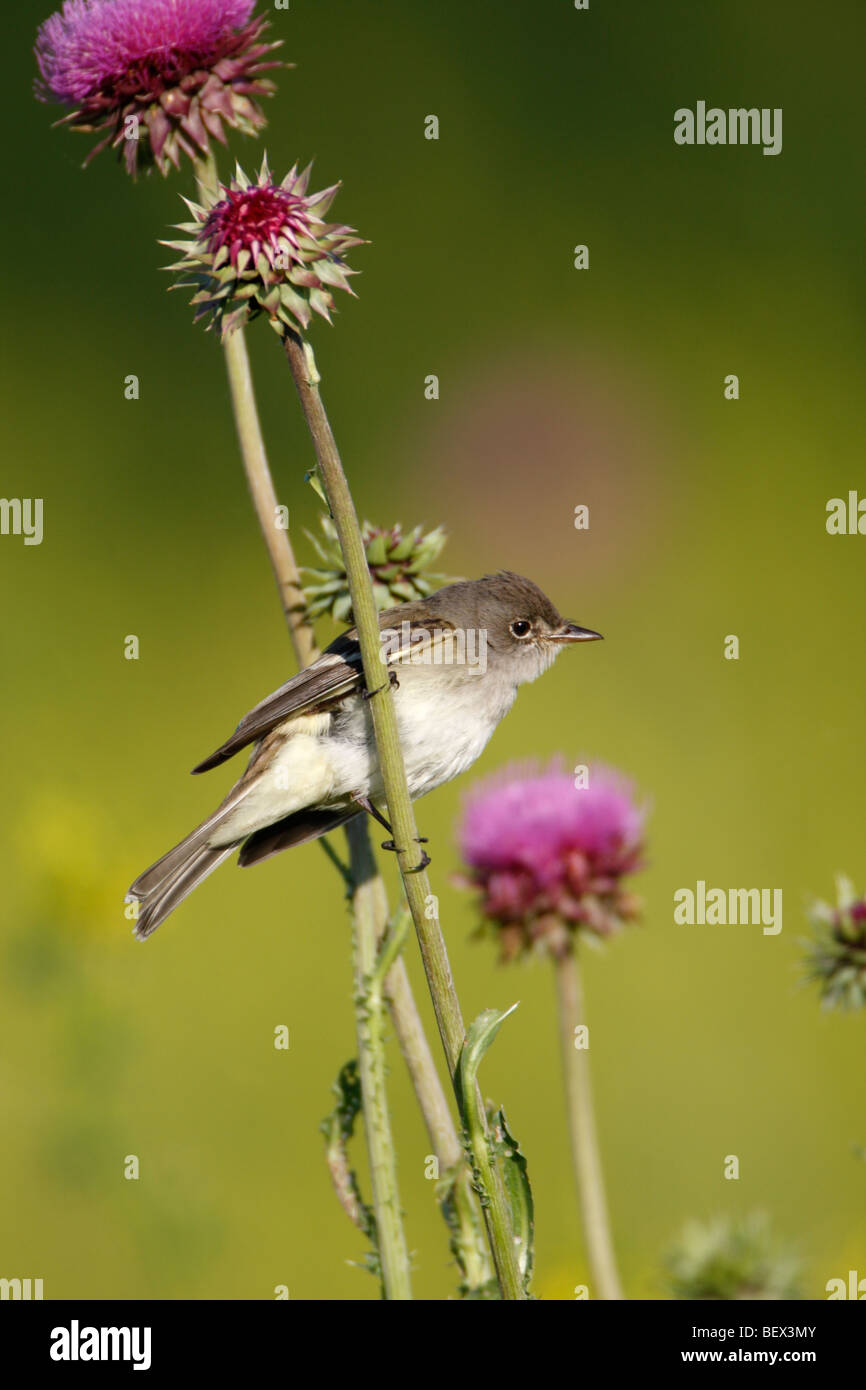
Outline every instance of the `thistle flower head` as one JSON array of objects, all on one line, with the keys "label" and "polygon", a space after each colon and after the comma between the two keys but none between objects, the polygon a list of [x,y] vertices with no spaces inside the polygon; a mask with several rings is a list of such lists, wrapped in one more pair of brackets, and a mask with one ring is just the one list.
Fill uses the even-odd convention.
[{"label": "thistle flower head", "polygon": [[352,293],[347,277],[355,273],[343,260],[344,251],[363,243],[350,227],[323,220],[340,185],[308,195],[309,167],[299,174],[296,165],[280,183],[273,180],[265,158],[256,181],[251,181],[239,166],[231,183],[205,195],[204,206],[185,200],[194,220],[178,227],[192,239],[164,243],[183,254],[183,259],[169,269],[185,272],[180,286],[195,288],[196,321],[205,317],[225,337],[242,323],[264,312],[281,337],[288,331],[304,333],[316,312],[330,322],[335,287]]},{"label": "thistle flower head", "polygon": [[537,947],[560,957],[572,948],[576,932],[582,929],[606,937],[638,915],[639,903],[622,886],[623,877],[641,867],[645,810],[635,802],[633,790],[623,776],[601,765],[589,766],[586,785],[566,771],[559,760],[545,769],[518,765],[480,784],[467,798],[459,834],[460,849],[470,872],[461,882],[481,890],[481,912],[496,927],[505,961]]},{"label": "thistle flower head", "polygon": [[225,143],[224,124],[252,136],[266,123],[256,99],[273,93],[274,85],[260,74],[280,64],[270,56],[278,44],[260,41],[267,21],[251,15],[256,0],[66,0],[62,9],[44,22],[37,34],[36,54],[41,76],[35,91],[41,100],[73,107],[64,121],[75,129],[102,135],[86,162],[108,145],[121,150],[128,171],[134,175],[140,165],[156,164],[162,174],[179,165],[181,153],[192,159],[208,154],[210,137]]},{"label": "thistle flower head", "polygon": [[802,1298],[799,1283],[800,1260],[775,1248],[766,1216],[759,1212],[736,1220],[723,1218],[707,1223],[689,1222],[677,1245],[666,1257],[668,1279],[674,1298],[688,1300],[781,1300]]},{"label": "thistle flower head", "polygon": [[[438,527],[425,534],[421,525],[405,533],[399,523],[389,528],[379,528],[364,520],[361,530],[377,608],[381,611],[395,604],[427,597],[444,580],[445,576],[426,572],[443,548],[446,538],[443,527]],[[346,570],[334,523],[328,515],[322,515],[321,520],[323,539],[307,534],[323,563],[322,567],[302,567],[310,581],[304,586],[310,618],[314,618],[328,612],[336,621],[351,623],[351,601]]]},{"label": "thistle flower head", "polygon": [[866,898],[857,895],[850,880],[841,875],[837,877],[837,903],[835,907],[820,901],[813,902],[809,912],[813,940],[807,943],[807,977],[818,983],[824,1008],[859,1009],[866,1005]]}]

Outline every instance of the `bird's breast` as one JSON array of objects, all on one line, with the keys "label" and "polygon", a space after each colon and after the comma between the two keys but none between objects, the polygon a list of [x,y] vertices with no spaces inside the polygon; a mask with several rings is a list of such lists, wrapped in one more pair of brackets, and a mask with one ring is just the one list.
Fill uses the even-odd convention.
[{"label": "bird's breast", "polygon": [[[513,703],[516,688],[482,690],[477,683],[485,678],[467,676],[461,681],[444,681],[439,673],[416,669],[398,669],[399,684],[392,693],[410,794],[415,799],[463,773],[479,756],[503,716]],[[384,791],[376,753],[370,702],[354,695],[345,700],[333,719],[328,740],[334,771],[334,796],[360,791],[378,800]]]}]

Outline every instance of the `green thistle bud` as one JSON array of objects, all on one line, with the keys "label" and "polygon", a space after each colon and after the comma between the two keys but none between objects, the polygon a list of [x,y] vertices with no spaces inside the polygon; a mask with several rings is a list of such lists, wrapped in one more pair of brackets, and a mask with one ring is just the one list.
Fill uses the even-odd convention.
[{"label": "green thistle bud", "polygon": [[841,875],[836,879],[837,905],[833,907],[821,901],[814,902],[808,912],[813,938],[805,943],[807,949],[806,962],[807,978],[820,986],[823,1008],[860,1009],[866,1004],[866,899],[857,896],[849,879]]},{"label": "green thistle bud", "polygon": [[195,320],[208,319],[208,328],[216,326],[223,338],[250,319],[264,313],[281,338],[289,331],[305,334],[316,312],[330,322],[334,289],[351,290],[347,277],[355,273],[343,260],[344,251],[363,242],[349,226],[323,221],[340,185],[307,195],[310,166],[299,174],[296,165],[281,183],[274,183],[265,158],[255,183],[237,166],[234,179],[215,193],[206,193],[204,206],[185,200],[194,220],[177,226],[193,239],[162,243],[184,254],[182,260],[167,268],[184,273],[177,287],[194,289]]},{"label": "green thistle bud", "polygon": [[665,1261],[670,1288],[675,1298],[686,1300],[781,1300],[802,1298],[798,1280],[800,1262],[789,1254],[774,1249],[767,1218],[761,1213],[754,1213],[747,1217],[734,1220],[724,1217],[708,1223],[690,1222],[685,1228],[676,1247],[669,1253]]},{"label": "green thistle bud", "polygon": [[[427,567],[434,562],[445,544],[446,536],[441,526],[425,534],[420,525],[405,534],[399,524],[389,528],[378,528],[365,520],[361,529],[377,609],[381,611],[393,605],[426,597],[445,581],[446,576],[426,573]],[[346,573],[334,523],[329,516],[321,516],[323,539],[307,533],[322,562],[322,567],[302,567],[310,582],[304,585],[309,615],[313,619],[327,613],[339,622],[351,623],[351,604]]]}]

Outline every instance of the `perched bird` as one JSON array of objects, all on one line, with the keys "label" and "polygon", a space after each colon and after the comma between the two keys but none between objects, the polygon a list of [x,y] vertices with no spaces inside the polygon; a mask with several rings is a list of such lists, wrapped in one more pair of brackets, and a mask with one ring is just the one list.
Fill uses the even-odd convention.
[{"label": "perched bird", "polygon": [[[376,804],[385,801],[367,689],[355,630],[340,635],[319,659],[250,710],[227,741],[192,771],[198,774],[222,764],[245,746],[254,745],[247,768],[212,815],[134,881],[125,900],[139,903],[135,936],[146,939],[198,884],[240,846],[239,865],[248,866],[291,846],[321,836],[366,811],[388,826]],[[396,606],[379,614],[384,685],[390,679],[410,794],[414,800],[463,772],[477,759],[516,697],[518,687],[542,675],[567,643],[598,639],[601,634],[566,621],[534,582],[508,571],[444,587],[428,597]]]}]

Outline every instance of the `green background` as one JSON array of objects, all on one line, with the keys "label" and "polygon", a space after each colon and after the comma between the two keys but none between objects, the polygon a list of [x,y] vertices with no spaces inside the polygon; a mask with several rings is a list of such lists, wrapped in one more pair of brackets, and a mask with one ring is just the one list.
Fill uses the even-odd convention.
[{"label": "green background", "polygon": [[[453,882],[460,797],[476,777],[518,757],[600,758],[625,770],[651,803],[644,921],[586,962],[593,1070],[615,1236],[629,1296],[665,1297],[660,1257],[688,1218],[766,1210],[778,1239],[804,1257],[806,1295],[866,1264],[863,1064],[863,1018],[823,1014],[800,976],[805,905],[845,870],[863,887],[864,538],[826,534],[826,500],[866,486],[862,457],[862,8],[855,4],[568,4],[293,3],[272,25],[296,71],[280,74],[264,141],[231,140],[248,169],[266,148],[276,170],[315,156],[314,187],[344,180],[334,211],[371,241],[355,252],[357,302],[343,296],[335,326],[314,329],[323,390],[361,513],[377,522],[444,523],[451,537],[441,567],[467,576],[506,566],[533,576],[568,616],[603,631],[606,642],[572,652],[522,697],[472,773],[418,806],[464,1013],[521,1001],[484,1065],[484,1091],[503,1103],[529,1160],[537,1207],[537,1294],[566,1299],[587,1276],[567,1153],[551,974],[544,962],[499,969],[491,945],[473,942],[474,904]],[[245,874],[223,867],[144,948],[132,942],[121,902],[129,880],[212,808],[232,774],[186,775],[292,667],[276,596],[240,471],[218,343],[193,325],[183,294],[167,295],[162,247],[190,173],[130,182],[107,154],[81,172],[89,138],[49,128],[56,112],[31,100],[31,42],[46,5],[26,0],[7,14],[3,496],[44,497],[44,544],[0,537],[4,602],[2,988],[0,1275],[43,1278],[46,1297],[269,1298],[284,1283],[294,1298],[375,1298],[375,1281],[349,1264],[364,1248],[331,1194],[318,1131],[338,1068],[354,1051],[348,928],[338,880],[315,844]],[[273,470],[301,556],[319,504],[303,480],[312,451],[273,334],[257,324],[250,343]],[[456,1284],[424,1164],[428,1144],[393,1044],[390,1082],[416,1294],[447,1298]],[[676,147],[673,111],[697,103],[784,108],[784,149]],[[674,926],[673,892],[702,878],[712,885],[784,889],[784,928]],[[123,1180],[124,1155],[139,1155],[141,1180]],[[590,270],[572,269],[575,244],[590,246]],[[590,505],[590,531],[573,529],[576,504]],[[726,1154],[740,1156],[740,1181],[723,1180]],[[740,661],[723,660],[725,635],[739,635]],[[287,1054],[271,1045],[276,1024],[291,1028]],[[739,375],[740,401],[723,399],[724,376]],[[141,399],[124,400],[125,374],[140,376]],[[426,374],[439,374],[441,399],[424,400]],[[124,661],[124,636],[135,633],[142,657]],[[429,113],[441,119],[439,142],[423,139]],[[427,1007],[413,942],[406,957]]]}]

